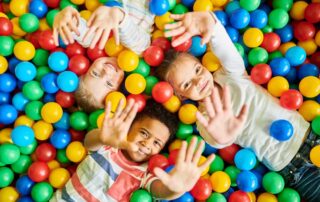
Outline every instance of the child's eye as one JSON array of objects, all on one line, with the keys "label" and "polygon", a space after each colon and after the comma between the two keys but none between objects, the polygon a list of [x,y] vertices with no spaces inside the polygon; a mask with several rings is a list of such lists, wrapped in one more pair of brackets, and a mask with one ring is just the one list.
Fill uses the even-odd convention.
[{"label": "child's eye", "polygon": [[186,89],[190,86],[191,82],[190,81],[184,84],[184,89]]},{"label": "child's eye", "polygon": [[200,73],[201,67],[202,66],[197,66],[196,70],[196,74]]},{"label": "child's eye", "polygon": [[98,72],[94,71],[92,71],[92,75],[96,77],[99,77],[100,76]]},{"label": "child's eye", "polygon": [[113,86],[113,84],[111,82],[107,81],[106,83],[108,87],[109,86],[111,89]]},{"label": "child's eye", "polygon": [[141,131],[142,136],[146,138],[148,135],[145,131]]},{"label": "child's eye", "polygon": [[154,143],[157,147],[161,147],[161,143],[158,141],[154,141]]}]

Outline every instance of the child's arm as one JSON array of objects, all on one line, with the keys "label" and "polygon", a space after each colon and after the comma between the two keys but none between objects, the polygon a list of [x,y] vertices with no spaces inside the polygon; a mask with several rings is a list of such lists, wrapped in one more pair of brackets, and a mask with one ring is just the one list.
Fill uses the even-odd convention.
[{"label": "child's arm", "polygon": [[90,131],[86,136],[84,142],[85,147],[90,151],[94,151],[98,150],[101,146],[106,145],[112,146],[112,147],[130,150],[136,151],[137,146],[128,142],[127,139],[127,135],[131,125],[136,115],[137,111],[137,104],[134,103],[134,101],[129,101],[128,105],[122,110],[125,100],[121,99],[116,111],[112,117],[110,117],[111,109],[111,103],[109,102],[107,103],[105,111],[105,117],[102,126],[101,130],[97,129]]},{"label": "child's arm", "polygon": [[155,168],[154,171],[155,174],[159,179],[153,181],[151,185],[151,192],[154,197],[169,200],[175,199],[181,196],[186,192],[191,190],[194,186],[200,177],[201,173],[210,165],[216,155],[211,154],[203,164],[198,165],[201,154],[204,148],[204,141],[202,141],[198,144],[197,138],[193,138],[188,146],[186,141],[183,141],[182,145],[179,152],[174,168],[168,174],[163,170],[159,168]]}]

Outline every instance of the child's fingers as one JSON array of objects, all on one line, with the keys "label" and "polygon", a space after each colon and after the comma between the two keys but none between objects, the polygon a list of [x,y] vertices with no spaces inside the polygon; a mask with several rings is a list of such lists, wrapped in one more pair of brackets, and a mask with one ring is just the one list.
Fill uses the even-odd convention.
[{"label": "child's fingers", "polygon": [[72,31],[78,35],[79,37],[80,33],[76,25],[72,22],[68,23],[68,24]]},{"label": "child's fingers", "polygon": [[114,37],[117,45],[121,44],[120,43],[119,34],[118,27],[114,27],[112,30],[113,34]]},{"label": "child's fingers", "polygon": [[100,41],[98,49],[99,48],[101,50],[104,48],[107,41],[109,37],[110,33],[110,29],[105,29],[103,33]]},{"label": "child's fingers", "polygon": [[178,156],[176,162],[177,165],[181,165],[185,160],[186,156],[187,142],[185,141],[183,141],[181,146],[179,150]]},{"label": "child's fingers", "polygon": [[115,112],[114,114],[114,118],[118,118],[121,114],[123,110],[124,104],[124,98],[121,98],[120,102],[119,102]]},{"label": "child's fingers", "polygon": [[223,89],[223,106],[225,110],[231,110],[231,101],[230,92],[230,88],[228,86],[224,86]]},{"label": "child's fingers", "polygon": [[103,32],[103,29],[97,29],[95,33],[95,35],[92,41],[91,40],[90,48],[93,49],[99,40]]},{"label": "child's fingers", "polygon": [[213,103],[214,109],[217,114],[221,112],[222,112],[222,104],[220,95],[217,87],[214,87],[213,91],[213,95],[211,97]]},{"label": "child's fingers", "polygon": [[80,19],[81,17],[79,12],[77,10],[74,15],[76,17],[77,23],[78,25],[80,23]]},{"label": "child's fingers", "polygon": [[213,103],[212,103],[210,98],[208,97],[207,96],[204,100],[205,108],[209,117],[212,118],[215,116],[215,112],[213,107]]},{"label": "child's fingers", "polygon": [[182,20],[183,19],[185,15],[183,14],[172,14],[169,16],[175,20]]},{"label": "child's fingers", "polygon": [[183,43],[192,37],[190,33],[189,32],[185,32],[184,34],[176,39],[172,42],[172,46],[175,47]]},{"label": "child's fingers", "polygon": [[124,121],[127,123],[130,123],[130,126],[133,121],[137,113],[138,109],[138,105],[136,104],[134,104],[133,107],[132,107]]},{"label": "child's fingers", "polygon": [[107,123],[109,120],[111,112],[111,103],[112,102],[108,101],[105,106],[105,113],[104,111],[105,115],[103,122],[103,125],[107,124]]},{"label": "child's fingers", "polygon": [[194,154],[192,161],[193,163],[198,164],[199,161],[203,150],[205,145],[203,140],[201,140],[200,145],[199,143]]},{"label": "child's fingers", "polygon": [[62,40],[64,43],[64,44],[68,45],[69,42],[68,41],[62,28],[60,26],[59,30],[60,36]]},{"label": "child's fingers", "polygon": [[167,24],[163,27],[168,30],[173,29],[175,29],[181,26],[182,26],[183,22],[182,24],[182,21],[177,22],[168,24]]},{"label": "child's fingers", "polygon": [[202,35],[201,45],[202,44],[203,45],[208,43],[210,41],[212,34],[212,33],[208,31],[206,32]]},{"label": "child's fingers", "polygon": [[185,33],[186,29],[184,26],[180,26],[182,27],[179,27],[175,29],[173,29],[169,31],[165,31],[164,33],[165,37],[171,37],[180,35],[184,33]]},{"label": "child's fingers", "polygon": [[170,180],[170,175],[165,172],[165,171],[160,168],[156,167],[153,171],[156,176],[157,177],[158,177],[161,182],[166,186],[170,186],[171,181]]},{"label": "child's fingers", "polygon": [[196,113],[196,117],[200,124],[204,126],[205,127],[209,126],[208,125],[208,120],[200,113],[202,112],[197,111]]},{"label": "child's fingers", "polygon": [[68,26],[66,25],[67,26],[63,26],[62,28],[66,36],[67,40],[71,43],[75,42],[74,41],[74,39],[73,39],[71,31],[70,31]]},{"label": "child's fingers", "polygon": [[53,36],[55,45],[58,46],[59,44],[59,43],[58,36],[59,38],[57,28],[53,28]]},{"label": "child's fingers", "polygon": [[212,162],[215,158],[215,154],[211,154],[203,164],[201,164],[199,168],[202,173]]},{"label": "child's fingers", "polygon": [[194,153],[197,143],[197,138],[195,137],[194,136],[191,140],[191,141],[188,146],[186,156],[186,160],[184,161],[188,162],[191,162],[194,155]]},{"label": "child's fingers", "polygon": [[95,19],[96,18],[96,14],[94,13],[92,13],[92,14],[87,22],[87,26],[90,27]]},{"label": "child's fingers", "polygon": [[126,120],[125,119],[128,115],[128,114],[132,109],[134,105],[134,101],[131,99],[130,99],[127,104],[123,111],[122,112],[119,116],[121,117],[118,117],[122,120]]}]

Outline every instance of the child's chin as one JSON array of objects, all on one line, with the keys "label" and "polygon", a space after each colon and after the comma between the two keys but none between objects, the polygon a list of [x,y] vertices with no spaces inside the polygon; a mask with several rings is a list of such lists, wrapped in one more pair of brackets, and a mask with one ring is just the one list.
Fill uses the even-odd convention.
[{"label": "child's chin", "polygon": [[131,157],[134,162],[138,162],[139,163],[147,161],[149,158],[150,157],[142,156],[137,154],[133,154],[132,156],[131,154]]}]

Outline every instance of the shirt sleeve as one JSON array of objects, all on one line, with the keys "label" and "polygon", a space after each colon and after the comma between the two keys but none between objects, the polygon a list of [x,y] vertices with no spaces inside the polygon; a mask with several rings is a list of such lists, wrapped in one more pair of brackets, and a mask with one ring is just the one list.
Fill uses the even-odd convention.
[{"label": "shirt sleeve", "polygon": [[214,26],[214,33],[209,43],[212,51],[219,59],[223,69],[228,72],[231,73],[237,73],[242,74],[246,72],[245,66],[243,60],[241,56],[234,45],[224,27],[219,20],[215,15],[213,12],[210,12],[214,19],[215,19],[216,23]]},{"label": "shirt sleeve", "polygon": [[151,193],[151,186],[152,182],[153,182],[158,179],[156,176],[148,172],[142,180],[141,183],[141,188],[145,189],[149,192]]}]

